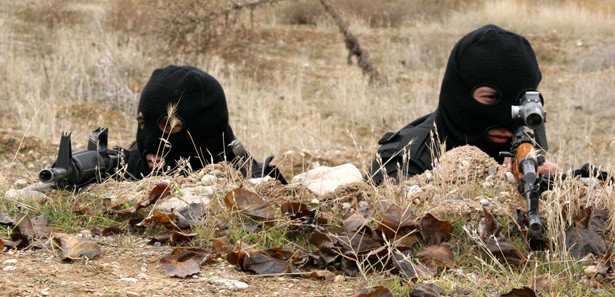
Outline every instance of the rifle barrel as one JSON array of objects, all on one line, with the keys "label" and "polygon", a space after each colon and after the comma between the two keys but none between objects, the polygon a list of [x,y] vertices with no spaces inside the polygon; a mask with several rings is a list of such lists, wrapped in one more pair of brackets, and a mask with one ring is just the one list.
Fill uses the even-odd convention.
[{"label": "rifle barrel", "polygon": [[67,177],[68,173],[67,169],[55,167],[53,168],[48,168],[44,169],[39,172],[39,180],[44,183],[48,183],[55,182],[59,180]]}]

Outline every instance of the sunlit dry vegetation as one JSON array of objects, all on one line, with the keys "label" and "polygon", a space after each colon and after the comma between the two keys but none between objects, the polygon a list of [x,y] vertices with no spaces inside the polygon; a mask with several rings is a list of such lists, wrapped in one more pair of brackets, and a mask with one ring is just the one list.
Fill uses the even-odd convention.
[{"label": "sunlit dry vegetation", "polygon": [[[119,206],[129,209],[154,186],[152,180],[125,186],[112,181],[80,194],[54,192],[45,204],[11,202],[3,196],[20,179],[34,184],[39,170],[54,161],[60,132],[72,130],[75,149],[84,149],[88,134],[97,126],[109,126],[111,145],[128,146],[134,138],[136,107],[141,89],[154,69],[168,64],[195,65],[219,79],[227,95],[232,129],[248,150],[260,160],[273,154],[287,178],[320,165],[354,164],[365,174],[383,133],[393,131],[436,108],[442,75],[452,46],[462,35],[484,24],[495,24],[528,37],[535,50],[544,76],[539,89],[545,98],[550,156],[566,172],[589,162],[608,172],[615,170],[615,105],[615,3],[607,0],[551,0],[395,1],[337,0],[334,4],[388,83],[377,86],[370,85],[353,58],[351,65],[340,31],[318,0],[279,0],[249,6],[250,1],[201,0],[167,1],[123,0],[95,1],[73,0],[4,1],[0,9],[0,180],[0,214],[28,209],[36,214],[46,213],[55,230],[70,233],[85,228],[115,226],[122,220],[98,210],[111,210],[101,199],[119,196],[128,201]],[[388,272],[407,269],[375,264],[366,257],[357,266],[360,286],[382,285],[396,294],[408,294],[419,280],[439,287],[444,295],[472,295],[495,296],[526,285],[546,296],[588,296],[613,294],[613,271],[601,282],[586,276],[589,263],[600,262],[600,254],[580,261],[569,254],[565,239],[570,227],[586,228],[592,212],[610,211],[600,234],[606,238],[607,251],[613,252],[615,198],[609,185],[590,187],[572,181],[560,184],[540,201],[549,232],[550,251],[534,251],[520,233],[510,212],[495,213],[503,227],[504,241],[518,249],[525,259],[516,265],[491,253],[490,242],[475,232],[484,214],[477,200],[499,200],[526,207],[513,186],[503,180],[485,181],[469,175],[455,182],[435,171],[433,180],[423,176],[414,181],[423,188],[421,194],[409,193],[407,185],[359,186],[313,205],[314,196],[304,189],[245,185],[273,205],[295,200],[318,210],[306,220],[328,219],[328,226],[321,231],[331,237],[354,232],[346,210],[377,210],[369,216],[354,219],[375,230],[393,218],[383,217],[380,201],[387,201],[411,212],[420,223],[426,213],[438,213],[440,219],[451,224],[453,240],[448,243],[455,257],[428,274],[393,278]],[[239,180],[235,174],[227,172],[229,178],[213,194],[206,223],[192,229],[194,247],[210,246],[210,238],[220,235],[220,220],[224,220],[229,240],[257,245],[235,253],[262,253],[260,249],[287,246],[295,250],[310,246],[323,253],[323,241],[315,243],[300,233],[309,226],[285,216],[275,207],[276,225],[261,224],[262,233],[245,230],[246,225],[257,225],[261,217],[229,212],[232,207],[223,200]],[[204,175],[197,178],[172,177],[173,193],[183,195],[182,181],[190,184]],[[71,217],[79,206],[98,211],[96,215]],[[410,251],[423,254],[429,243],[420,241]],[[324,241],[343,250],[343,239]],[[379,244],[391,249],[391,242],[373,238]],[[458,202],[457,197],[468,197],[471,202]],[[146,231],[153,236],[159,226]],[[333,290],[329,295],[344,295]]]}]

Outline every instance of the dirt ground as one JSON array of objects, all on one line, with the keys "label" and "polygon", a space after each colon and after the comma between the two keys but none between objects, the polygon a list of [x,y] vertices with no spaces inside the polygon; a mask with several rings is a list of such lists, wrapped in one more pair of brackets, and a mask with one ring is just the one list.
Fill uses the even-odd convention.
[{"label": "dirt ground", "polygon": [[[196,276],[183,279],[166,276],[159,265],[159,260],[173,249],[167,246],[155,247],[150,245],[142,238],[124,238],[122,242],[118,242],[118,237],[110,237],[105,245],[102,245],[102,253],[93,260],[65,262],[58,257],[57,251],[49,249],[32,249],[0,254],[0,259],[3,269],[0,279],[0,292],[5,296],[226,296],[352,296],[357,286],[357,280],[347,278],[336,281],[313,280],[300,277],[266,277],[240,272],[224,261],[201,266],[201,272]],[[214,284],[215,280],[231,279],[246,283],[248,287],[243,289],[226,287]],[[6,267],[16,267],[8,272]]]}]

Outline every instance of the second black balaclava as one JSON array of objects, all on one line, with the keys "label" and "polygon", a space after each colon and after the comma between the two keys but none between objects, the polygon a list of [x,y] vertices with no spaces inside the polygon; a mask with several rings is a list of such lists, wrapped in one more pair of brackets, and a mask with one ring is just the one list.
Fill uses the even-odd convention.
[{"label": "second black balaclava", "polygon": [[[518,105],[518,98],[524,91],[536,89],[541,79],[541,74],[534,52],[529,43],[524,37],[492,25],[487,25],[468,34],[455,45],[450,56],[442,83],[439,104],[435,119],[440,139],[445,139],[447,149],[467,144],[476,146],[498,161],[503,162],[498,152],[510,150],[510,144],[498,145],[490,142],[485,131],[495,127],[503,127],[514,131],[515,122],[511,119],[511,105]],[[482,86],[490,86],[499,92],[502,99],[499,103],[490,106],[479,103],[472,98],[472,90]]]},{"label": "second black balaclava", "polygon": [[[143,164],[147,164],[145,156],[150,153],[164,156],[166,166],[174,167],[180,158],[190,158],[191,169],[199,169],[205,164],[213,162],[220,162],[231,154],[228,144],[235,139],[231,128],[228,123],[228,113],[224,91],[216,79],[195,67],[187,66],[171,66],[154,70],[141,95],[137,111],[143,115],[143,123],[137,130],[137,143]],[[181,131],[171,134],[163,133],[159,126],[159,121],[167,116],[169,105],[177,106],[174,114],[184,123]],[[140,172],[144,175],[150,172]]]}]

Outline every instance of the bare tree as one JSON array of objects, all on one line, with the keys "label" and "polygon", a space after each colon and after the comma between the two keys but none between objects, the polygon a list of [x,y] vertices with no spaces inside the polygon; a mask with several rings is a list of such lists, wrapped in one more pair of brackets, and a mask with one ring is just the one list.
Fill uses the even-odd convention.
[{"label": "bare tree", "polygon": [[324,6],[325,10],[335,21],[344,37],[345,45],[349,52],[347,59],[349,64],[352,64],[352,56],[356,56],[358,65],[362,71],[363,74],[369,75],[369,81],[371,85],[382,85],[387,84],[387,78],[370,62],[368,51],[360,46],[358,39],[351,33],[348,27],[348,23],[338,14],[331,1],[332,0],[320,0],[321,4]]}]

